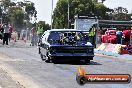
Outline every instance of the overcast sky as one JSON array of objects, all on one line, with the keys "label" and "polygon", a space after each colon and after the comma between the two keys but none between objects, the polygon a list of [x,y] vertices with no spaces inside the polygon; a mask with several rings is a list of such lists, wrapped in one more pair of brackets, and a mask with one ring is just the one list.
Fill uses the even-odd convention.
[{"label": "overcast sky", "polygon": [[[35,3],[35,6],[37,10],[38,14],[37,15],[38,21],[40,20],[47,21],[45,22],[51,24],[51,12],[52,4],[52,0],[34,0],[29,0]],[[106,5],[108,6],[106,7],[115,8],[120,6],[128,9],[130,14],[131,11],[132,13],[132,0],[107,0],[103,3]],[[58,0],[53,0],[54,2],[53,1],[54,4],[54,8]]]}]

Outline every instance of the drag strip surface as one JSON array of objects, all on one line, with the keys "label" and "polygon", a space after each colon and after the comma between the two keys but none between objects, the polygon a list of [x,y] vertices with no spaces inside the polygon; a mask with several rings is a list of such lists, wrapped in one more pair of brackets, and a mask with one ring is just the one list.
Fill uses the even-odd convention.
[{"label": "drag strip surface", "polygon": [[[132,75],[132,69],[131,71],[132,66],[131,61],[126,61],[118,59],[110,58],[105,57],[95,56],[93,62],[92,60],[90,64],[77,63],[73,63],[75,62],[69,63],[70,62],[59,64],[61,63],[56,64],[52,63],[48,63],[41,61],[41,59],[38,53],[38,51],[36,47],[24,48],[9,48],[11,47],[5,48],[6,47],[2,48],[1,46],[0,51],[0,57],[1,55],[0,62],[1,60],[3,64],[6,65],[7,69],[11,67],[15,72],[15,74],[18,74],[22,76],[20,77],[24,77],[28,79],[27,83],[31,84],[35,83],[36,86],[40,88],[82,88],[80,87],[85,88],[132,88],[132,83],[128,84],[87,84],[83,86],[78,85],[76,81],[76,75],[77,69],[81,64],[84,69],[86,69],[87,74],[128,74]],[[24,79],[23,80],[24,82]]]}]

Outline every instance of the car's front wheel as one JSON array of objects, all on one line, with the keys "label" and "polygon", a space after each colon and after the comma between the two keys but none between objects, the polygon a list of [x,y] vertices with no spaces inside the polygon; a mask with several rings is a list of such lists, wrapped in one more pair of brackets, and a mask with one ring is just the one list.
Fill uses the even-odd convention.
[{"label": "car's front wheel", "polygon": [[44,61],[45,61],[45,56],[40,53],[41,60]]},{"label": "car's front wheel", "polygon": [[52,57],[52,62],[55,63],[58,61],[54,58],[56,57]]},{"label": "car's front wheel", "polygon": [[48,51],[47,54],[43,57],[45,57],[45,62],[50,63],[51,61],[50,56],[49,58]]},{"label": "car's front wheel", "polygon": [[51,61],[49,57],[44,57],[46,58],[45,62],[50,63]]}]

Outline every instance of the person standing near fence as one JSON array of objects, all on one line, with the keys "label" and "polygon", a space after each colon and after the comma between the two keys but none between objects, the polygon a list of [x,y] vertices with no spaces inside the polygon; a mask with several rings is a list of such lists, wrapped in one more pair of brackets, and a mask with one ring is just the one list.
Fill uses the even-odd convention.
[{"label": "person standing near fence", "polygon": [[3,42],[3,46],[5,43],[5,41],[7,46],[8,44],[9,32],[8,26],[6,24],[4,27],[4,33]]}]

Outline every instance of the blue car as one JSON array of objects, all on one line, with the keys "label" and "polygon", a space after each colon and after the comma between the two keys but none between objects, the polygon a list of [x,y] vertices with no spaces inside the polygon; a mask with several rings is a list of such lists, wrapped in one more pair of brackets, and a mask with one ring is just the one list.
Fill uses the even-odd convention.
[{"label": "blue car", "polygon": [[52,62],[50,61],[54,62],[58,61],[71,60],[78,61],[83,60],[87,63],[89,63],[91,59],[92,60],[93,60],[94,54],[94,47],[91,43],[86,40],[83,33],[81,33],[83,32],[78,30],[72,29],[51,29],[53,30],[49,30],[45,31],[40,40],[39,49],[39,53],[41,57],[41,58],[43,61]]}]

